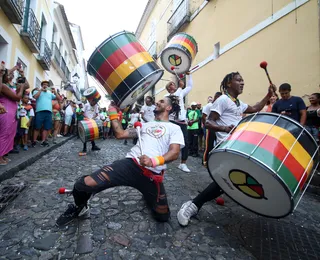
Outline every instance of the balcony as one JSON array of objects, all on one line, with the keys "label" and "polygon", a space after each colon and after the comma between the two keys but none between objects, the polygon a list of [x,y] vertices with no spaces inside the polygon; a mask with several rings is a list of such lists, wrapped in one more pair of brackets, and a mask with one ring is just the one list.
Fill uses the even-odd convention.
[{"label": "balcony", "polygon": [[51,56],[52,54],[49,46],[46,40],[47,39],[41,39],[40,49],[40,53],[37,58],[39,63],[40,63],[41,67],[45,70],[50,70],[51,62]]},{"label": "balcony", "polygon": [[169,19],[167,23],[168,25],[168,40],[177,32],[178,32],[181,27],[185,24],[190,22],[190,21],[189,0],[182,0],[179,5],[173,13]]},{"label": "balcony", "polygon": [[57,67],[60,67],[61,54],[58,47],[57,46],[55,42],[52,42],[51,44],[52,56],[53,60],[56,64]]},{"label": "balcony", "polygon": [[66,63],[63,57],[61,57],[60,66],[61,69],[64,74],[65,74],[66,69],[67,67],[66,68]]},{"label": "balcony", "polygon": [[65,75],[67,81],[70,81],[70,72],[67,66],[66,66],[64,71],[64,75]]},{"label": "balcony", "polygon": [[0,0],[0,6],[10,21],[14,24],[19,24],[21,25],[23,19],[24,3],[26,1],[22,0]]},{"label": "balcony", "polygon": [[156,61],[158,57],[157,56],[157,41],[154,41],[151,45],[148,51],[152,57],[153,57]]},{"label": "balcony", "polygon": [[32,53],[39,53],[40,51],[40,26],[34,14],[32,9],[25,9],[23,23],[22,28],[20,34],[26,44]]}]

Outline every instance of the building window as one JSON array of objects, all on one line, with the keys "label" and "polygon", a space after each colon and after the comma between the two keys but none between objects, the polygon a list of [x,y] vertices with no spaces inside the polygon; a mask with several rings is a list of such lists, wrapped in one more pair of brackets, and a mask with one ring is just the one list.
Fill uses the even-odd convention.
[{"label": "building window", "polygon": [[40,79],[39,79],[36,77],[35,87],[37,88],[41,88],[41,83]]},{"label": "building window", "polygon": [[[21,67],[24,72],[25,72],[25,77],[27,76],[26,73],[27,69],[27,65],[19,58],[17,60],[16,66],[18,63],[21,64]],[[17,71],[15,71],[14,74],[14,81],[16,81],[19,76],[19,72]]]}]

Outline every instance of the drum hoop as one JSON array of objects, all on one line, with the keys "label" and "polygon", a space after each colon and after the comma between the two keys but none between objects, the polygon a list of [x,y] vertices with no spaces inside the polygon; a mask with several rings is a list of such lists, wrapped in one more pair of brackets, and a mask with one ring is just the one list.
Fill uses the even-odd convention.
[{"label": "drum hoop", "polygon": [[[174,47],[168,47],[164,49],[163,49],[159,55],[161,58],[161,62],[162,62],[164,58],[163,59],[163,55],[162,55],[164,51],[172,49],[177,50],[182,50],[180,48]],[[185,53],[190,59],[191,60],[192,60],[192,58],[186,51]],[[189,62],[191,63],[193,62]]]},{"label": "drum hoop", "polygon": [[[270,112],[259,112],[252,114],[249,116],[258,115],[272,115],[282,118],[284,118],[294,124],[302,129],[304,129],[306,134],[310,137],[311,137],[314,142],[316,146],[318,146],[312,135],[306,130],[304,126],[303,126],[293,119],[284,115],[279,114]],[[246,118],[244,118],[237,124],[240,125],[240,123]]]},{"label": "drum hoop", "polygon": [[150,73],[137,82],[137,83],[124,94],[120,100],[119,98],[119,101],[117,105],[120,106],[123,101],[127,98],[135,87],[141,83],[147,80],[147,76],[148,78],[149,76],[154,74],[160,71],[161,73],[162,71],[162,75],[159,77],[161,78],[164,72],[164,70],[159,68],[159,69],[156,70]]},{"label": "drum hoop", "polygon": [[[236,201],[228,195],[228,193],[223,190],[231,199],[243,207],[249,210],[250,211],[255,213],[259,215],[271,218],[281,218],[286,216],[290,214],[294,211],[295,207],[294,203],[293,202],[293,195],[290,190],[286,183],[284,182],[280,176],[275,173],[275,171],[265,164],[259,160],[255,159],[257,158],[251,158],[255,160],[253,160],[247,155],[239,151],[231,149],[216,149],[216,150],[209,154],[208,161],[209,163],[210,156],[220,150],[221,151],[228,151],[234,154],[236,154],[255,162],[258,162],[256,163],[272,173],[274,178],[281,184],[285,190],[285,192],[289,195],[290,201],[290,205],[291,211],[288,213],[280,217],[272,217],[258,213],[252,210],[251,210],[244,206],[240,203]],[[208,166],[208,171],[211,178],[214,181],[213,177],[209,168]]]},{"label": "drum hoop", "polygon": [[[94,93],[94,91],[98,91],[94,88],[90,88],[86,89],[83,93],[83,96],[86,97],[89,95]],[[91,93],[86,95],[85,92],[90,89],[91,89],[95,90]]]}]

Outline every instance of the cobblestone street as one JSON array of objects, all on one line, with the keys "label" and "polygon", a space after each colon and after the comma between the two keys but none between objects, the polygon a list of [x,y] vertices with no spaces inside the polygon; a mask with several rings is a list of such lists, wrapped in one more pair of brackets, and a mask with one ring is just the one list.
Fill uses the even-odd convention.
[{"label": "cobblestone street", "polygon": [[131,140],[127,146],[122,141],[114,140],[97,141],[100,152],[90,152],[84,158],[77,155],[83,145],[79,139],[73,139],[47,154],[25,169],[19,172],[12,178],[1,183],[0,189],[9,184],[26,184],[21,194],[0,213],[0,259],[94,259],[98,260],[109,259],[218,259],[320,259],[320,208],[319,197],[310,193],[305,194],[295,213],[281,220],[276,220],[260,217],[242,208],[225,196],[225,206],[220,206],[213,202],[207,203],[186,228],[180,227],[175,216],[184,201],[190,200],[206,187],[211,181],[207,170],[201,166],[201,158],[191,158],[187,161],[192,173],[185,173],[177,169],[178,162],[171,163],[165,177],[165,185],[171,212],[171,220],[165,224],[154,221],[140,193],[136,190],[126,187],[113,188],[102,192],[93,197],[90,202],[90,213],[61,230],[55,226],[56,219],[66,208],[68,203],[73,202],[73,197],[57,194],[58,188],[63,187],[72,188],[74,182],[78,177],[88,174],[108,163],[124,157],[131,146]]}]

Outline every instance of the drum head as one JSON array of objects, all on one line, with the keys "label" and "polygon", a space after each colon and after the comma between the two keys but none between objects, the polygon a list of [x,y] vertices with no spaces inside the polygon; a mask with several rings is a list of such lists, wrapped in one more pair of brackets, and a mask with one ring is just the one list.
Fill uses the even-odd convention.
[{"label": "drum head", "polygon": [[208,164],[208,168],[211,176],[226,194],[242,206],[258,214],[269,217],[280,218],[286,216],[292,212],[294,204],[291,198],[291,193],[286,185],[279,177],[257,161],[249,159],[249,158],[237,152],[229,151],[214,150],[209,157]]},{"label": "drum head", "polygon": [[97,90],[95,88],[90,88],[86,89],[83,93],[83,97],[84,96],[86,97],[91,95]]},{"label": "drum head", "polygon": [[[162,76],[164,72],[163,70],[159,69],[138,82],[136,85],[131,88],[133,89],[128,89],[127,91],[121,98],[117,103],[121,110],[135,103],[137,99],[138,99],[145,94],[159,81]],[[114,102],[118,98],[113,98]]]},{"label": "drum head", "polygon": [[[173,74],[177,73],[178,74],[182,74],[190,70],[191,64],[191,57],[187,54],[188,53],[182,49],[184,48],[182,45],[181,49],[172,47],[169,47],[164,50],[163,51],[161,55],[161,62],[164,68],[169,72]],[[175,71],[171,70],[172,65],[174,68],[175,66]]]},{"label": "drum head", "polygon": [[86,133],[83,123],[85,122],[81,121],[80,121],[78,125],[78,131],[80,139],[84,144],[86,141]]}]

